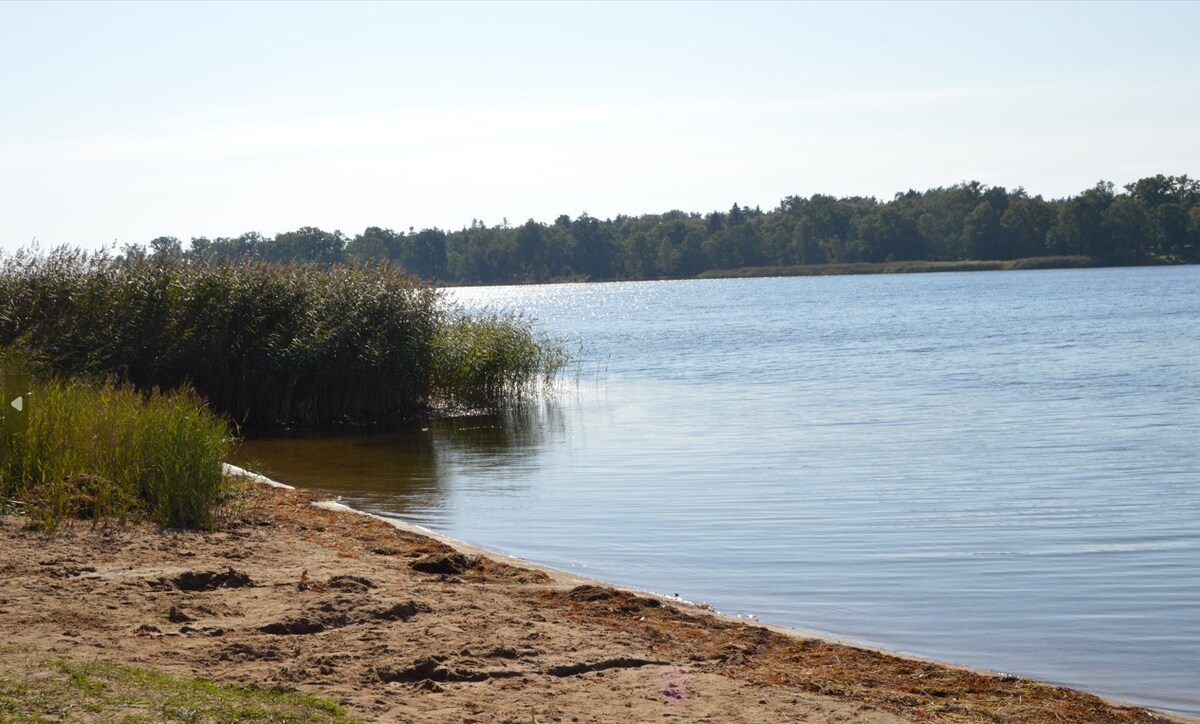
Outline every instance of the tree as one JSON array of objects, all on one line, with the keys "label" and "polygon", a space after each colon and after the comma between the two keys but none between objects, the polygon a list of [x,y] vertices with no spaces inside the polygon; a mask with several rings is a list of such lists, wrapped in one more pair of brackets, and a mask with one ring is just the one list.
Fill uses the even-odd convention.
[{"label": "tree", "polygon": [[543,235],[542,226],[530,218],[526,223],[516,230],[515,249],[517,263],[528,279],[540,281],[547,279],[548,271],[546,267],[547,245]]},{"label": "tree", "polygon": [[1022,258],[1042,255],[1046,253],[1046,237],[1056,218],[1055,210],[1039,196],[1032,198],[1019,198],[1011,203],[999,220],[1009,247],[1011,258]]},{"label": "tree", "polygon": [[572,223],[572,228],[574,241],[573,266],[577,271],[585,273],[592,280],[610,279],[613,277],[614,248],[607,227],[598,220],[585,213]]},{"label": "tree", "polygon": [[438,228],[423,230],[409,237],[409,246],[405,261],[405,267],[413,273],[425,278],[434,280],[441,279],[445,276],[447,267],[447,235]]},{"label": "tree", "polygon": [[1001,217],[988,201],[981,201],[964,220],[962,235],[962,248],[967,259],[999,259],[1005,256],[1001,248]]},{"label": "tree", "polygon": [[1147,253],[1149,242],[1146,208],[1145,204],[1131,196],[1122,196],[1115,199],[1102,214],[1102,226],[1110,247],[1105,251],[1107,258],[1116,261],[1128,261],[1142,257]]},{"label": "tree", "polygon": [[1166,176],[1159,174],[1152,177],[1146,177],[1124,187],[1130,195],[1150,208],[1169,203],[1190,205],[1200,202],[1200,181],[1190,179],[1185,175],[1177,176]]},{"label": "tree", "polygon": [[180,240],[172,236],[161,236],[152,240],[149,244],[152,256],[159,259],[177,259],[183,257],[183,249]]},{"label": "tree", "polygon": [[843,239],[839,235],[835,235],[827,239],[821,241],[820,245],[829,263],[845,263],[847,259],[846,245]]},{"label": "tree", "polygon": [[[838,247],[844,249],[843,241],[852,236],[853,217],[873,209],[874,203],[865,204],[853,199],[839,200],[833,197],[819,194],[811,197],[806,205],[805,215],[813,226],[813,237],[822,249],[827,249],[833,237],[837,237],[839,241]],[[844,255],[838,259],[845,262]],[[826,251],[826,257],[832,260]]]},{"label": "tree", "polygon": [[794,225],[791,241],[792,256],[796,263],[803,265],[816,263],[817,249],[810,222],[806,218],[802,218]]},{"label": "tree", "polygon": [[346,253],[348,258],[361,263],[372,261],[393,260],[398,261],[401,253],[401,245],[400,240],[403,235],[388,229],[377,227],[367,227],[362,233],[354,237],[346,246]]},{"label": "tree", "polygon": [[1191,207],[1189,214],[1186,242],[1184,248],[1180,254],[1180,258],[1196,262],[1200,262],[1200,204]]},{"label": "tree", "polygon": [[735,202],[729,211],[727,219],[730,226],[735,226],[741,224],[746,220],[742,210],[736,202]]},{"label": "tree", "polygon": [[1049,234],[1050,245],[1055,253],[1082,254],[1104,259],[1108,258],[1112,249],[1107,227],[1103,225],[1103,215],[1114,199],[1113,184],[1101,181],[1094,187],[1075,197],[1068,198],[1060,207],[1057,221]]},{"label": "tree", "polygon": [[715,234],[718,231],[724,227],[724,216],[719,212],[714,211],[706,217],[706,230],[709,235]]},{"label": "tree", "polygon": [[637,230],[626,238],[622,251],[622,255],[625,261],[624,266],[624,277],[632,279],[645,279],[654,275],[656,257],[659,250],[652,242],[648,234],[642,230]]},{"label": "tree", "polygon": [[918,231],[916,220],[908,217],[892,205],[886,205],[874,209],[856,219],[855,228],[856,234],[849,246],[850,260],[857,261],[880,262],[897,259],[906,260],[921,258],[923,251],[923,240]]},{"label": "tree", "polygon": [[[399,231],[370,226],[352,239],[309,226],[267,239],[254,232],[233,238],[193,238],[185,257],[201,261],[248,257],[280,262],[332,263],[386,259],[426,278],[449,282],[500,283],[531,280],[690,277],[712,268],[899,260],[1007,259],[1055,254],[1086,254],[1102,262],[1126,262],[1149,258],[1200,261],[1200,183],[1185,176],[1157,175],[1127,184],[1119,194],[1104,180],[1074,197],[1052,200],[974,181],[920,191],[908,189],[883,202],[871,197],[787,196],[771,212],[735,203],[728,211],[704,214],[677,210],[601,220],[584,213],[576,220],[564,214],[547,224],[531,219],[514,229],[507,222],[491,227],[476,219],[456,233],[431,229]],[[149,255],[171,257],[183,254],[179,240],[164,235],[142,246],[125,247],[125,258]]]},{"label": "tree", "polygon": [[270,261],[285,263],[292,262],[308,262],[328,265],[345,261],[345,238],[340,231],[327,232],[315,227],[303,227],[295,231],[278,234],[271,240],[261,245],[264,257]]},{"label": "tree", "polygon": [[1151,236],[1154,253],[1170,256],[1181,256],[1188,244],[1188,231],[1189,215],[1185,207],[1179,203],[1169,202],[1160,205],[1150,213]]}]

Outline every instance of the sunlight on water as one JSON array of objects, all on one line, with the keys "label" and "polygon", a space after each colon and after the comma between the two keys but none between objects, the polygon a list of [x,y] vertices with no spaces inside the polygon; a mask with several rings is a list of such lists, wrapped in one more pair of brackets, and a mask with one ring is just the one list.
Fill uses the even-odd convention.
[{"label": "sunlight on water", "polygon": [[450,290],[464,306],[520,310],[582,354],[555,400],[507,414],[438,421],[382,437],[248,442],[243,453],[288,482],[340,492],[352,505],[426,525],[472,542],[627,585],[708,601],[722,610],[955,662],[1039,678],[1149,705],[1200,715],[1194,672],[1200,664],[1200,383],[1200,269],[1166,268],[565,285]]}]

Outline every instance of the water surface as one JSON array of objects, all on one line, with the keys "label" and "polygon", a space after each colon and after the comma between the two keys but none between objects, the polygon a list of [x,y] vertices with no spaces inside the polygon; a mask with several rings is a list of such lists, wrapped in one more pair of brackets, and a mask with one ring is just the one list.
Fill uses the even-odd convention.
[{"label": "water surface", "polygon": [[1042,679],[1160,708],[1200,715],[1200,426],[1200,267],[1183,267],[468,288],[449,291],[466,307],[519,309],[582,353],[555,400],[505,414],[437,421],[389,435],[248,442],[242,454],[286,482],[338,492],[353,506],[413,522],[480,545],[615,582],[710,603],[720,610],[948,661]]}]

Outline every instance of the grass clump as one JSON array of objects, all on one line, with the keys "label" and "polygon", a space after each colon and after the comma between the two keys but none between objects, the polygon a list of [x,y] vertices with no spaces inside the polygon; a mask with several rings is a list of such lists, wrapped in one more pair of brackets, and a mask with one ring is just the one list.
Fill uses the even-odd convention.
[{"label": "grass clump", "polygon": [[103,661],[75,662],[28,653],[14,647],[0,648],[0,720],[18,722],[97,720],[136,722],[224,722],[247,721],[292,722],[352,722],[342,708],[327,700],[309,695],[216,684],[208,681],[174,676],[151,670]]},{"label": "grass clump", "polygon": [[[226,423],[208,411],[196,393],[184,388],[166,393],[142,393],[129,386],[78,379],[68,380],[49,378],[34,382],[28,396],[28,421],[22,430],[5,429],[0,435],[0,498],[21,503],[30,522],[51,529],[68,519],[119,519],[131,516],[144,517],[166,526],[211,528],[223,484],[221,463],[230,445]],[[27,365],[15,352],[0,353],[0,369],[11,371]]]},{"label": "grass clump", "polygon": [[[386,422],[413,416],[445,404],[499,406],[528,391],[557,369],[548,366],[556,357],[527,327],[509,318],[470,318],[446,305],[439,291],[388,264],[334,266],[280,265],[254,260],[206,262],[170,257],[118,257],[63,248],[43,255],[23,250],[0,262],[0,345],[24,345],[62,374],[114,374],[142,390],[174,389],[188,383],[216,409],[248,428]],[[481,356],[489,359],[487,373],[461,360]],[[470,352],[447,350],[446,345],[461,342],[473,345]]]},{"label": "grass clump", "polygon": [[539,382],[548,384],[566,363],[566,354],[559,346],[535,335],[527,318],[490,314],[471,315],[461,313],[448,316],[434,337],[434,390],[441,398],[471,407],[481,407],[496,399],[514,400],[524,397]]}]

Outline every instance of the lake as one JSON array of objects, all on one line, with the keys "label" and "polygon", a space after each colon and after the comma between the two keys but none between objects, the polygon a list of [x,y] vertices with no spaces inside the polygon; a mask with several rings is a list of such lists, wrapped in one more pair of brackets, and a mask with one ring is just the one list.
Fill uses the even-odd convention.
[{"label": "lake", "polygon": [[580,284],[450,289],[447,293],[467,308],[518,310],[564,341],[578,359],[550,400],[502,414],[435,421],[387,435],[246,442],[240,457],[284,482],[339,493],[350,506],[418,524],[496,550],[616,583],[708,603],[721,611],[922,656],[1058,683],[1153,707],[1200,716],[1200,266],[1187,267]]}]

